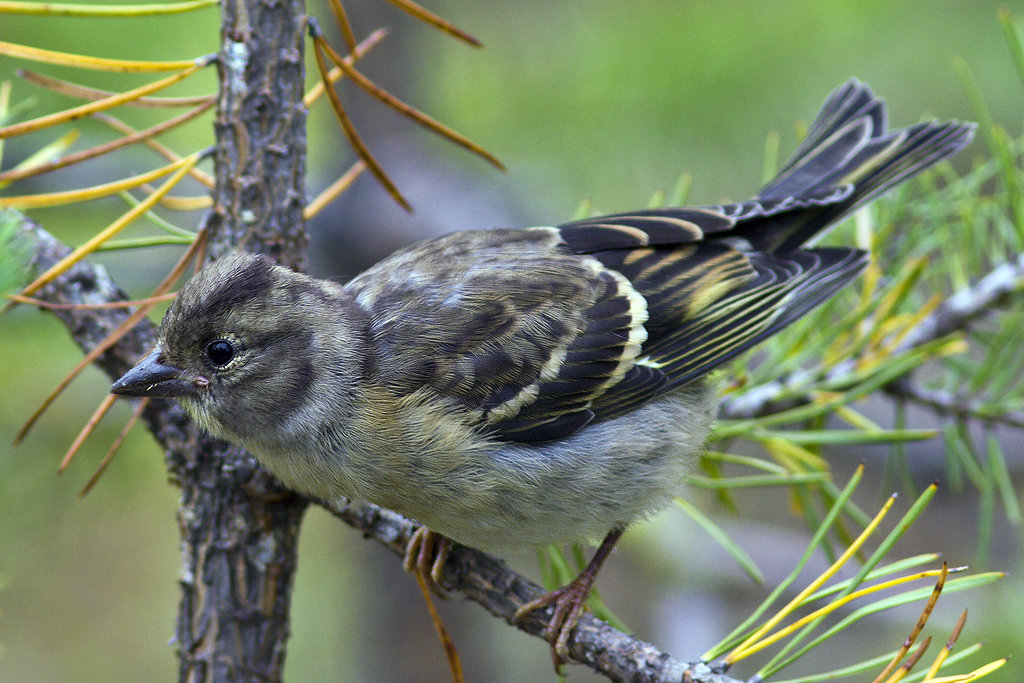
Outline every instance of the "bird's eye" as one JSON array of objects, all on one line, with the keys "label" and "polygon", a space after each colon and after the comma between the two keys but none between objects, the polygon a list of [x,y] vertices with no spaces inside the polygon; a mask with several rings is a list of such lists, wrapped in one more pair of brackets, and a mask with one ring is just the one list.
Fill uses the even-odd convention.
[{"label": "bird's eye", "polygon": [[209,343],[206,349],[207,356],[212,364],[219,367],[227,365],[233,358],[235,354],[235,350],[233,346],[229,341],[223,340],[216,340]]}]

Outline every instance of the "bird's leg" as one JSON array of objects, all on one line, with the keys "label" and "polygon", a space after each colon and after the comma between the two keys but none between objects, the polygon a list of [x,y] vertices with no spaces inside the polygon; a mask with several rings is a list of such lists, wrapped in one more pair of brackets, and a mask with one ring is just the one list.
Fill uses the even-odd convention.
[{"label": "bird's leg", "polygon": [[403,566],[408,573],[416,572],[422,577],[430,591],[441,597],[447,597],[447,593],[439,585],[442,579],[444,567],[454,543],[450,538],[434,532],[425,526],[420,526],[416,530],[407,544]]},{"label": "bird's leg", "polygon": [[547,628],[547,635],[551,646],[553,662],[557,672],[561,673],[561,667],[568,658],[568,640],[584,609],[598,572],[623,532],[623,529],[612,529],[605,538],[586,567],[568,584],[527,603],[518,609],[514,618],[518,621],[534,610],[554,605],[554,610]]}]

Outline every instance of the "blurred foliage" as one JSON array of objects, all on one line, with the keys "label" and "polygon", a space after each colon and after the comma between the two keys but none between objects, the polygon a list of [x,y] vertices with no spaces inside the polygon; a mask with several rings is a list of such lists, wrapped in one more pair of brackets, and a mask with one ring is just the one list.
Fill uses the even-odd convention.
[{"label": "blurred foliage", "polygon": [[[394,23],[394,37],[367,58],[365,69],[374,79],[490,148],[510,169],[504,178],[420,135],[400,138],[402,153],[382,154],[385,165],[433,230],[564,221],[580,197],[591,197],[598,212],[643,205],[651,188],[672,185],[682,168],[694,173],[690,202],[707,203],[749,195],[763,174],[764,135],[779,130],[782,150],[792,149],[801,116],[810,118],[829,89],[854,74],[887,98],[894,123],[912,122],[924,113],[967,119],[989,117],[988,137],[956,160],[958,170],[974,169],[967,181],[944,189],[952,171],[909,185],[871,213],[883,274],[914,257],[941,267],[923,269],[899,311],[919,309],[926,291],[948,293],[1021,246],[1006,210],[1020,166],[1021,83],[999,33],[994,2],[789,0],[767,3],[713,0],[626,3],[604,0],[551,3],[438,1],[430,6],[482,39],[487,49],[478,53],[421,28],[382,2],[346,3],[359,31]],[[163,645],[172,629],[177,564],[174,497],[151,439],[138,430],[96,491],[80,503],[73,497],[112,440],[128,409],[118,407],[60,481],[50,474],[108,381],[92,369],[21,449],[0,451],[0,574],[10,585],[0,596],[0,680],[140,680],[172,676],[173,649]],[[376,549],[314,512],[304,532],[288,666],[291,679],[409,680],[443,678],[444,663],[413,583]],[[700,652],[708,633],[724,633],[763,596],[708,546],[707,536],[681,515],[668,513],[628,535],[622,552],[601,577],[605,596],[638,634],[681,656]],[[955,565],[983,550],[999,568],[1021,568],[1020,532],[1004,523],[1013,517],[1011,476],[1022,471],[1021,450],[1001,447],[1002,430],[950,429],[952,483],[972,481],[957,498],[940,488],[933,530],[917,526],[912,548],[942,549]],[[175,59],[216,50],[217,12],[138,20],[4,17],[0,40],[113,57]],[[25,308],[0,319],[5,361],[0,368],[0,443],[7,443],[31,408],[81,356],[57,323]],[[546,649],[472,609],[444,606],[470,680],[521,680],[549,675]],[[777,491],[749,490],[730,501],[739,516],[722,515],[717,493],[694,492],[695,506],[711,514],[764,569],[768,586],[780,580],[776,560],[787,560],[792,520]],[[955,393],[985,365],[1003,379],[966,388],[986,402],[1017,401],[1021,386],[1010,371],[1020,345],[1019,311],[985,327],[973,353],[935,364],[929,383]],[[420,217],[405,217],[365,178],[353,186],[380,209],[363,225],[348,210],[359,194],[343,197],[340,211],[315,224],[320,237],[340,229],[355,243],[405,239]],[[1022,610],[1005,612],[1023,589],[1019,571],[972,607],[971,639],[986,638],[989,655],[1021,654]],[[869,478],[884,495],[883,475],[919,485],[942,473],[938,448],[911,444],[883,466],[880,447],[855,446],[852,459],[869,459]],[[115,197],[65,211],[47,208],[32,215],[70,244],[83,240],[125,207]],[[124,253],[101,256],[131,292],[148,291],[166,269]],[[356,102],[354,115],[367,121],[376,150],[406,126],[375,104]],[[311,145],[311,167],[327,178],[352,163],[340,143]],[[907,612],[865,630],[867,653],[904,636]],[[13,102],[31,97],[41,112],[71,102],[16,81]],[[210,133],[208,118],[168,135],[168,143],[185,148]],[[150,166],[140,159],[88,169],[91,183]],[[5,169],[50,139],[9,140]],[[311,113],[312,137],[336,126],[323,106]],[[210,71],[175,91],[199,95],[214,89]],[[789,343],[815,331],[824,317],[790,331]],[[443,158],[441,174],[424,172],[423,156]],[[82,121],[83,138],[101,139],[101,124]],[[399,656],[383,656],[396,633],[406,646]],[[0,80],[9,80],[17,63],[0,58]],[[134,110],[133,126],[152,124],[151,111]],[[881,423],[891,411],[867,406],[865,416]],[[851,468],[829,448],[837,478]],[[848,223],[834,239],[856,240],[856,225]],[[784,359],[785,339],[767,357],[770,362]],[[858,292],[850,291],[836,306],[854,306]],[[959,609],[935,615],[952,625]],[[985,680],[1016,681],[1011,670]],[[98,84],[122,85],[121,75],[111,75]],[[964,91],[964,64],[975,74]],[[83,171],[68,171],[67,182],[79,182]]]}]

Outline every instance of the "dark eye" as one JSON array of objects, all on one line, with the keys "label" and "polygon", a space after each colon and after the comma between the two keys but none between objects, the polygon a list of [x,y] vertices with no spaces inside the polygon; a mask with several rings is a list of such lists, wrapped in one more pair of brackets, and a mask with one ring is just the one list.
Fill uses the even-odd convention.
[{"label": "dark eye", "polygon": [[212,364],[219,367],[225,366],[231,361],[235,354],[235,350],[232,344],[225,340],[216,340],[208,344],[206,351],[207,356]]}]

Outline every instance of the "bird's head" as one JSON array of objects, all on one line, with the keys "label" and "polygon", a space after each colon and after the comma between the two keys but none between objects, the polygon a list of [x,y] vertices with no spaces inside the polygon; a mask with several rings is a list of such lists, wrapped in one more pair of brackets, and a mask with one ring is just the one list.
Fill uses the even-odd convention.
[{"label": "bird's head", "polygon": [[296,406],[301,405],[312,384],[316,355],[315,330],[332,308],[323,304],[330,295],[320,282],[276,265],[266,256],[237,253],[222,258],[206,267],[184,286],[163,319],[155,349],[112,385],[111,392],[120,395],[176,398],[201,426],[216,435],[238,443],[263,436]]}]

